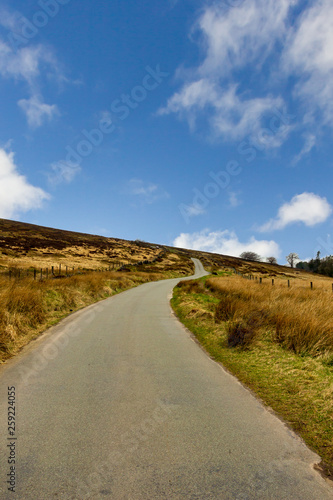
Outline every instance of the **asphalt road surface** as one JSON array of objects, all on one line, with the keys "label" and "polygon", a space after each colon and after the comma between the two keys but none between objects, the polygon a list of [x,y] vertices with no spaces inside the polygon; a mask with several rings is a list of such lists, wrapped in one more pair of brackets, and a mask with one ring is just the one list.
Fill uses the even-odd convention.
[{"label": "asphalt road surface", "polygon": [[[146,284],[113,297],[70,316],[29,346],[0,370],[1,403],[1,470],[0,499],[75,499],[155,500],[164,499],[246,499],[324,500],[333,498],[333,490],[311,466],[320,460],[312,451],[234,378],[208,357],[173,315],[168,302],[172,289],[179,279]],[[7,387],[16,406],[14,435],[9,436],[7,426],[8,404]],[[196,260],[196,277],[206,273]],[[16,492],[9,490],[11,480]]]}]

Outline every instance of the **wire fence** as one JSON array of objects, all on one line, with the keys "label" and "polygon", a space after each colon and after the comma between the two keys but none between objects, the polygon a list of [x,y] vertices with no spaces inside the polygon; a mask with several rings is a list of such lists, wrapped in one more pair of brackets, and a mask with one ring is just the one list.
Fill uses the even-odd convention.
[{"label": "wire fence", "polygon": [[1,277],[11,280],[17,280],[26,278],[30,278],[34,280],[57,279],[94,272],[100,272],[121,271],[125,269],[129,266],[132,267],[136,267],[138,270],[145,265],[150,265],[163,258],[166,252],[162,251],[154,259],[147,259],[139,261],[135,260],[122,260],[110,262],[107,266],[103,266],[96,268],[85,268],[77,266],[66,265],[65,263],[58,263],[54,265],[46,267],[37,267],[21,268],[14,266],[0,272]]},{"label": "wire fence", "polygon": [[[313,291],[314,288],[329,291],[323,287],[323,279],[326,285],[330,282],[324,276],[322,280],[314,281],[302,280],[296,277],[292,279],[277,279],[269,277],[256,276],[251,274],[244,274],[232,267],[228,267],[233,273],[245,279],[251,280],[256,282],[260,284],[265,284],[269,283],[273,286],[278,284],[280,286],[284,283],[287,288],[292,288],[294,284],[298,287],[309,288]],[[333,294],[333,283],[331,283],[331,290]],[[320,283],[320,287],[315,285]]]},{"label": "wire fence", "polygon": [[0,276],[13,280],[28,278],[39,280],[69,277],[75,275],[96,272],[117,271],[129,263],[126,262],[114,262],[107,267],[102,267],[94,269],[84,268],[61,264],[54,265],[46,267],[33,267],[22,269],[24,268],[12,267],[0,272]]}]

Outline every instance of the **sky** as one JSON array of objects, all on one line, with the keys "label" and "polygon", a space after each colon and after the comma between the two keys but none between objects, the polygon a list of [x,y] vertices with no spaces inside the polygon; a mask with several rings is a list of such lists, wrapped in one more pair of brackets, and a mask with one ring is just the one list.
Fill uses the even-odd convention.
[{"label": "sky", "polygon": [[333,141],[333,3],[329,0],[141,0],[23,0],[0,0],[0,217],[51,227],[132,240],[139,239],[151,242],[238,256],[244,251],[254,251],[264,259],[272,255],[283,265],[289,252],[296,252],[302,260],[333,254],[332,229]]}]

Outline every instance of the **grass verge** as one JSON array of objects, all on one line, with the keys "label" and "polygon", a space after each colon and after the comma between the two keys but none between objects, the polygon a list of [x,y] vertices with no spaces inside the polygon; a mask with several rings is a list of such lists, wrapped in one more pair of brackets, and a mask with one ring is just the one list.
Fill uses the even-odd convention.
[{"label": "grass verge", "polygon": [[[179,318],[215,360],[221,363],[243,383],[256,393],[260,398],[287,422],[322,459],[320,470],[333,480],[333,375],[332,356],[333,344],[329,345],[330,333],[328,321],[329,306],[324,302],[323,307],[327,313],[322,313],[321,318],[326,329],[322,331],[324,340],[304,342],[301,336],[309,332],[302,330],[303,323],[297,328],[293,322],[293,311],[296,319],[302,316],[302,306],[306,312],[306,319],[311,315],[319,315],[317,309],[319,298],[316,294],[304,296],[303,292],[288,297],[289,304],[283,291],[276,289],[265,289],[257,283],[232,276],[220,276],[216,278],[206,277],[199,280],[182,282],[175,288],[171,306]],[[283,321],[284,333],[283,342],[277,333],[280,329],[278,310],[283,318],[288,317],[290,321],[290,337],[298,339],[296,344],[285,339],[288,335],[287,321]],[[313,317],[311,333],[315,334],[320,327]]]}]

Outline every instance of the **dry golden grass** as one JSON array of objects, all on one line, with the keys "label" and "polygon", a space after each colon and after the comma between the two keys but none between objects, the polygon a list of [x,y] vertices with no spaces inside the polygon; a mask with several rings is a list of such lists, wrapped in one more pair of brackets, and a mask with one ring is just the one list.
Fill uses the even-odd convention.
[{"label": "dry golden grass", "polygon": [[60,230],[13,221],[0,219],[0,269],[17,268],[24,270],[31,268],[44,268],[58,267],[60,263],[63,267],[86,269],[106,269],[115,262],[129,262],[133,263],[144,260],[152,260],[160,255],[163,251],[158,245],[137,241],[131,241]]},{"label": "dry golden grass", "polygon": [[115,245],[111,245],[111,250],[96,247],[92,246],[87,248],[83,246],[73,246],[67,247],[60,252],[51,247],[40,249],[31,250],[23,255],[18,250],[10,254],[6,253],[0,254],[0,268],[5,270],[10,268],[26,270],[31,268],[42,269],[54,267],[57,272],[60,263],[63,271],[67,265],[69,269],[87,269],[94,270],[107,268],[115,263],[133,263],[146,259],[150,260],[158,256],[160,250],[138,248],[134,245],[125,245],[125,242],[120,248]]},{"label": "dry golden grass", "polygon": [[35,281],[30,278],[9,281],[4,278],[0,278],[0,363],[16,354],[20,349],[47,328],[71,312],[119,292],[143,283],[163,278],[163,274],[142,272],[130,273],[106,272],[104,273],[87,273],[83,275],[78,275],[62,279],[52,279],[41,281]]},{"label": "dry golden grass", "polygon": [[258,337],[262,331],[270,330],[273,340],[298,354],[309,354],[313,356],[320,356],[333,357],[333,292],[324,287],[311,290],[309,286],[293,286],[288,288],[285,283],[278,282],[273,286],[267,282],[262,284],[236,276],[211,278],[205,282],[208,288],[219,295],[221,301],[216,311],[216,321],[222,320],[243,321],[253,329],[257,330],[257,334],[253,339]]}]

